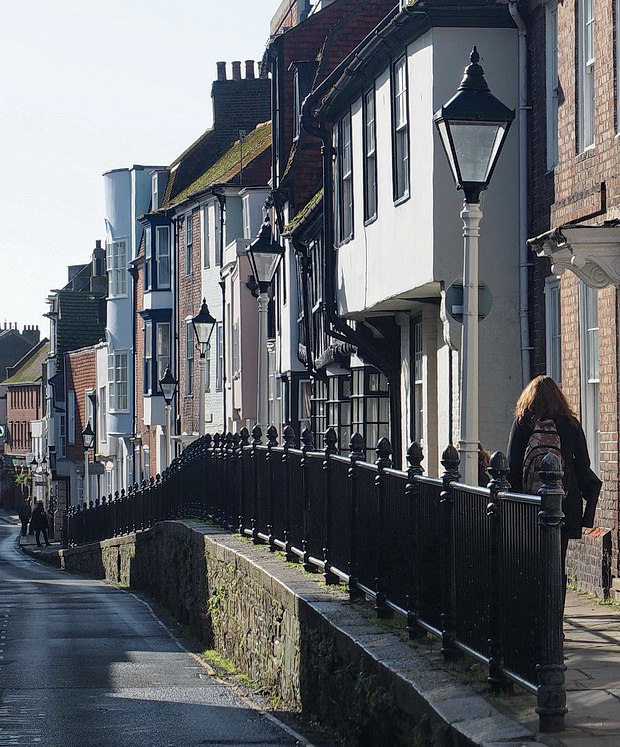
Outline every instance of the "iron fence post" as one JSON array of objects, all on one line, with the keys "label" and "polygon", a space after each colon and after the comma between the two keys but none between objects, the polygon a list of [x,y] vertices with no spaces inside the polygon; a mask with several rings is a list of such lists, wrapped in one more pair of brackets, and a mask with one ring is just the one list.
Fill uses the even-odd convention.
[{"label": "iron fence post", "polygon": [[313,572],[317,569],[310,563],[310,554],[308,550],[308,540],[310,503],[309,498],[309,466],[310,460],[309,453],[315,449],[314,440],[312,431],[308,428],[304,428],[301,434],[302,448],[302,456],[300,462],[300,466],[302,474],[303,496],[302,537],[301,547],[303,554],[303,567],[306,572]]},{"label": "iron fence post", "polygon": [[249,439],[249,430],[244,426],[239,433],[239,437],[236,446],[236,457],[235,464],[238,476],[237,485],[237,532],[244,537],[245,503],[245,480],[244,457],[244,447],[248,445]]},{"label": "iron fence post", "polygon": [[542,733],[554,733],[564,730],[564,718],[566,711],[565,669],[563,651],[563,631],[564,581],[561,552],[561,529],[563,525],[564,514],[561,507],[564,494],[562,483],[563,474],[560,461],[556,455],[549,453],[542,460],[540,474],[543,484],[539,491],[541,499],[541,509],[539,513],[539,523],[541,527],[541,567],[542,597],[540,601],[539,652],[541,659],[536,668],[538,676],[537,701],[536,711],[539,716],[539,728]]},{"label": "iron fence post", "polygon": [[488,471],[491,476],[489,484],[490,498],[486,512],[490,525],[489,568],[490,588],[489,613],[489,627],[490,637],[488,641],[489,663],[487,680],[493,692],[512,690],[512,685],[503,674],[504,660],[504,627],[505,611],[503,602],[506,582],[504,574],[502,545],[503,519],[502,505],[498,493],[510,490],[510,485],[506,478],[510,468],[503,453],[498,451],[492,455]]},{"label": "iron fence post", "polygon": [[362,595],[358,587],[358,561],[357,557],[358,553],[357,532],[357,475],[356,462],[364,460],[365,456],[365,444],[362,436],[357,431],[352,437],[349,445],[350,455],[349,453],[350,465],[347,473],[347,477],[350,481],[351,489],[351,499],[349,519],[350,529],[350,558],[348,564],[348,572],[349,576],[348,591],[351,600],[361,599]]},{"label": "iron fence post", "polygon": [[271,552],[275,552],[277,548],[275,541],[275,536],[273,531],[274,523],[274,510],[273,491],[274,487],[273,480],[273,450],[278,444],[277,440],[278,436],[277,429],[272,424],[267,431],[267,452],[265,457],[267,470],[267,487],[268,509],[267,513],[268,519],[267,527],[268,543]]},{"label": "iron fence post", "polygon": [[333,585],[338,583],[340,579],[331,571],[331,549],[332,539],[331,526],[332,494],[332,481],[331,456],[338,453],[337,445],[338,439],[335,429],[329,428],[325,435],[324,459],[322,465],[324,480],[325,497],[323,522],[324,526],[324,534],[323,561],[324,565],[323,576],[324,580],[327,585]]},{"label": "iron fence post", "polygon": [[424,455],[420,443],[412,442],[407,452],[407,460],[409,464],[407,474],[408,480],[405,486],[406,504],[407,515],[406,520],[411,539],[411,551],[414,558],[408,557],[408,567],[411,593],[406,595],[407,619],[406,630],[411,640],[420,636],[424,633],[418,624],[419,618],[419,547],[417,513],[414,503],[417,496],[417,488],[416,477],[423,475],[424,470],[421,465]]},{"label": "iron fence post", "polygon": [[290,469],[289,450],[295,446],[295,436],[293,428],[287,424],[283,430],[283,453],[281,458],[283,466],[284,478],[284,510],[283,533],[283,539],[285,543],[285,559],[289,562],[294,561],[294,556],[290,539],[290,529],[293,509],[292,502],[292,492],[290,488]]},{"label": "iron fence post", "polygon": [[377,543],[375,587],[376,591],[374,611],[379,619],[388,619],[393,617],[393,611],[386,603],[387,598],[386,591],[386,581],[384,577],[384,554],[386,550],[385,545],[386,541],[384,529],[384,506],[385,502],[384,487],[384,470],[392,466],[391,456],[392,448],[388,439],[384,437],[379,440],[375,450],[378,458],[375,463],[377,467],[377,473],[374,480],[375,496],[377,507]]},{"label": "iron fence post", "polygon": [[258,446],[261,445],[262,437],[262,430],[257,424],[252,431],[253,438],[251,455],[252,463],[253,482],[252,503],[252,516],[251,520],[252,540],[254,544],[260,544],[259,534],[257,525],[258,491]]},{"label": "iron fence post", "polygon": [[443,489],[440,494],[441,538],[442,549],[441,554],[441,588],[442,611],[441,617],[442,631],[442,641],[441,652],[445,659],[452,658],[459,653],[454,644],[456,636],[456,628],[454,604],[455,592],[454,586],[455,580],[453,531],[453,490],[450,483],[458,480],[461,476],[458,470],[460,460],[458,452],[454,446],[450,445],[443,452],[441,462],[444,467],[443,482]]}]

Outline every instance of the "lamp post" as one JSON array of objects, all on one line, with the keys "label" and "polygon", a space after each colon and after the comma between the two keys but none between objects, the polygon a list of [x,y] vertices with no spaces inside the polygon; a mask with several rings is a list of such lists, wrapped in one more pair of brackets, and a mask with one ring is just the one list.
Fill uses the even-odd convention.
[{"label": "lamp post", "polygon": [[166,405],[166,466],[170,466],[171,458],[171,404],[176,392],[178,381],[174,378],[168,366],[163,376],[159,383]]},{"label": "lamp post", "polygon": [[95,436],[89,420],[87,425],[81,433],[84,451],[84,501],[88,509],[89,504],[89,466],[88,453],[89,449],[93,447],[95,438]]},{"label": "lamp post", "polygon": [[460,423],[459,443],[464,465],[463,478],[468,485],[478,484],[478,313],[478,249],[479,225],[482,218],[480,195],[488,186],[511,123],[515,114],[491,94],[480,65],[478,52],[474,46],[462,81],[455,95],[435,113],[434,118],[457,188],[465,192],[462,212],[464,245],[463,296],[463,322],[461,364]]},{"label": "lamp post", "polygon": [[258,347],[257,418],[257,424],[264,432],[268,424],[268,351],[267,347],[269,290],[281,259],[285,250],[273,237],[269,216],[265,216],[264,221],[254,241],[247,247],[246,251],[259,292],[258,299],[258,326],[259,330]]},{"label": "lamp post", "polygon": [[199,313],[192,319],[192,323],[200,352],[199,365],[199,436],[203,436],[205,433],[205,384],[206,360],[206,351],[208,350],[210,340],[216,321],[209,311],[204,297],[202,303]]}]

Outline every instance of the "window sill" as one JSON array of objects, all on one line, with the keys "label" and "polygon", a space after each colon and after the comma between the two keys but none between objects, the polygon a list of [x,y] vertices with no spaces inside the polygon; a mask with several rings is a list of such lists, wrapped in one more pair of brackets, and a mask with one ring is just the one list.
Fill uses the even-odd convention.
[{"label": "window sill", "polygon": [[368,218],[364,221],[364,225],[365,227],[370,225],[375,222],[376,222],[378,217],[376,213],[374,215]]},{"label": "window sill", "polygon": [[575,156],[575,162],[579,164],[594,156],[596,152],[596,145],[594,144],[589,146]]},{"label": "window sill", "polygon": [[410,194],[408,190],[405,194],[400,197],[394,199],[394,207],[398,207],[399,206],[410,199]]}]

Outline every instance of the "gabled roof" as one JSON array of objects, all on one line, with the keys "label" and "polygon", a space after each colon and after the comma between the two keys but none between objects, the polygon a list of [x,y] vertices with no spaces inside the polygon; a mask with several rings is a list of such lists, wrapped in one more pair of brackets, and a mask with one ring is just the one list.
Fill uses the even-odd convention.
[{"label": "gabled roof", "polygon": [[0,384],[9,386],[16,385],[34,384],[42,380],[42,367],[49,354],[50,346],[48,339],[46,338],[33,347],[24,357],[13,366],[7,369],[8,378],[1,382]]},{"label": "gabled roof", "polygon": [[[172,199],[168,206],[171,207],[194,195],[216,185],[234,184],[241,185],[241,175],[245,184],[252,184],[251,178],[256,171],[257,162],[262,155],[267,152],[271,145],[271,121],[259,125],[243,139],[243,144],[238,140],[223,155],[192,183]],[[265,184],[268,177],[268,168],[253,184]],[[243,162],[243,175],[241,170]]]}]

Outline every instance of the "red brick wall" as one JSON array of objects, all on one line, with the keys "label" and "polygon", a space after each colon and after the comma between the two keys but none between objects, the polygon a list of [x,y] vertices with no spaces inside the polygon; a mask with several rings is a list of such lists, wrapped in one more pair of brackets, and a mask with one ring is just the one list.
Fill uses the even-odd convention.
[{"label": "red brick wall", "polygon": [[198,353],[194,348],[194,360],[193,364],[194,380],[193,395],[187,395],[186,360],[186,344],[185,321],[186,317],[193,317],[198,313],[201,303],[201,229],[200,212],[197,208],[192,213],[192,243],[193,247],[192,256],[192,271],[190,275],[186,275],[185,254],[185,218],[187,212],[178,214],[176,218],[176,230],[178,251],[177,256],[179,279],[178,317],[179,321],[179,409],[181,433],[191,433],[198,430],[198,399],[196,395],[198,384]]},{"label": "red brick wall", "polygon": [[6,417],[8,428],[8,437],[4,449],[7,454],[24,454],[32,451],[31,436],[31,421],[41,419],[41,394],[40,385],[34,384],[27,385],[7,387],[7,413]]},{"label": "red brick wall", "polygon": [[[96,352],[94,347],[66,354],[65,359],[67,392],[75,391],[76,410],[75,415],[75,443],[69,443],[69,425],[67,412],[67,459],[78,462],[84,460],[84,453],[81,436],[81,432],[86,426],[86,398],[85,391],[90,390],[96,390],[97,385],[96,370]],[[89,461],[93,461],[95,449],[90,449],[89,454]],[[91,427],[96,431],[97,424],[92,422]]]},{"label": "red brick wall", "polygon": [[[618,175],[620,152],[616,143],[613,2],[609,0],[595,0],[595,146],[581,153],[578,138],[578,89],[575,3],[558,3],[558,74],[560,85],[560,100],[558,114],[558,164],[552,172],[546,172],[545,31],[545,12],[542,4],[530,14],[528,20],[532,107],[530,134],[531,213],[530,236],[538,235],[548,230],[570,222],[597,225],[620,216],[620,189]],[[611,530],[611,571],[613,576],[620,576],[620,560],[618,546],[618,387],[617,364],[618,356],[617,291],[614,286],[598,292],[599,306],[600,391],[600,471],[604,483],[596,520],[597,525]],[[574,273],[566,271],[561,280],[563,380],[563,390],[576,411],[580,415],[580,372],[578,280]],[[549,271],[549,261],[533,259],[531,315],[534,373],[544,372],[544,277]],[[609,543],[609,536],[600,532],[588,536],[588,540],[574,545],[568,558],[578,582],[592,589],[591,570],[600,566],[602,541]]]}]

